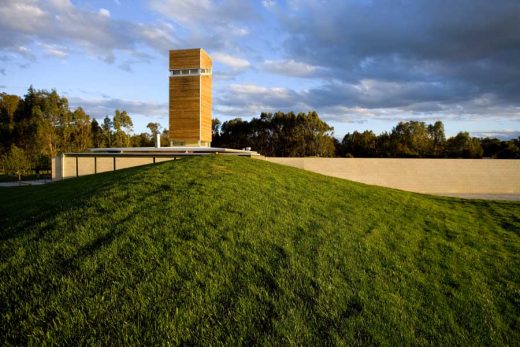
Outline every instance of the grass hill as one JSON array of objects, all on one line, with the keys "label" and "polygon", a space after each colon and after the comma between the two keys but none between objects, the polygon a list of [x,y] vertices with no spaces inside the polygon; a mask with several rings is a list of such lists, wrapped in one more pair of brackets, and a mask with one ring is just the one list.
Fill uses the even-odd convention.
[{"label": "grass hill", "polygon": [[186,158],[178,161],[74,179],[39,187],[4,188],[0,192],[0,338],[5,345],[57,343],[64,345],[89,344],[254,344],[439,345],[518,345],[520,341],[520,203],[465,200],[428,196],[354,183],[248,158],[214,156]]}]

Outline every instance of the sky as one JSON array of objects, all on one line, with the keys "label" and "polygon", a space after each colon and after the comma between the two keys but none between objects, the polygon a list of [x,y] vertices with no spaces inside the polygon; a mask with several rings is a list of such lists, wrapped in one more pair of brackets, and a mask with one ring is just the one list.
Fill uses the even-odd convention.
[{"label": "sky", "polygon": [[146,131],[146,123],[157,122],[168,128],[168,53],[169,49],[204,48],[213,58],[213,116],[223,121],[238,117],[249,119],[263,112],[289,111],[304,112],[314,110],[334,128],[334,135],[340,139],[348,132],[370,130],[379,133],[390,130],[400,121],[417,120],[429,123],[440,120],[444,123],[447,135],[452,136],[461,131],[468,131],[475,136],[491,136],[506,139],[520,136],[520,1],[516,0],[307,0],[127,0],[82,1],[66,0],[0,0],[0,92],[23,96],[30,85],[37,89],[56,90],[68,99],[71,107],[82,107],[94,118],[100,120],[118,109],[128,111],[134,122],[134,133]]}]

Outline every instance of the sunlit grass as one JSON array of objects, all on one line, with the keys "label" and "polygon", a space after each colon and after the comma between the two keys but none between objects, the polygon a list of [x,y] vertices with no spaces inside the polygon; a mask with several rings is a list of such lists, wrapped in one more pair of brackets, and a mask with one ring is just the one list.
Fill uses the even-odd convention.
[{"label": "sunlit grass", "polygon": [[255,344],[512,345],[520,344],[520,203],[463,200],[425,196],[344,181],[252,159],[211,155],[69,180],[43,187],[0,188],[0,338],[4,344],[145,344]]}]

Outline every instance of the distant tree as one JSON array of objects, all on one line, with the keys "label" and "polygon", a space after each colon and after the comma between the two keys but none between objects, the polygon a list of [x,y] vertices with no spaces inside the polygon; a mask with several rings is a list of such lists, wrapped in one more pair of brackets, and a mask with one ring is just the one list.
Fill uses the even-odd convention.
[{"label": "distant tree", "polygon": [[222,125],[219,119],[217,118],[213,118],[212,121],[212,137],[214,140],[218,138],[220,136],[221,126]]},{"label": "distant tree", "polygon": [[345,135],[342,141],[342,150],[343,156],[349,154],[354,157],[373,157],[377,156],[377,136],[371,131],[366,130],[362,133],[355,131],[352,134],[348,133]]},{"label": "distant tree", "polygon": [[68,100],[59,96],[55,89],[50,93],[40,92],[41,102],[35,109],[33,113],[37,126],[39,139],[44,147],[42,149],[43,153],[51,157],[55,157],[62,146],[63,148],[63,142],[60,138],[60,125],[63,126],[63,119],[65,119],[69,116],[70,112],[68,105]]},{"label": "distant tree", "polygon": [[446,140],[443,123],[441,121],[437,121],[432,125],[428,125],[428,132],[430,139],[431,147],[429,151],[428,156],[439,157],[443,156],[445,150]]},{"label": "distant tree", "polygon": [[158,134],[160,134],[161,125],[159,123],[155,123],[151,122],[147,124],[147,128],[150,130],[151,136],[149,136],[148,146],[155,146],[156,144],[156,139]]},{"label": "distant tree", "polygon": [[106,147],[106,138],[103,132],[102,128],[99,124],[96,119],[93,119],[91,123],[91,140],[93,147],[98,148],[102,148]]},{"label": "distant tree", "polygon": [[164,128],[161,134],[161,145],[162,147],[166,147],[170,145],[169,134],[169,130]]},{"label": "distant tree", "polygon": [[91,125],[90,118],[80,106],[72,114],[72,119],[74,126],[73,138],[74,144],[74,150],[81,151],[79,152],[85,151],[92,145],[91,134]]},{"label": "distant tree", "polygon": [[113,125],[115,130],[117,131],[119,130],[123,130],[127,132],[131,132],[133,127],[133,123],[131,118],[126,111],[122,110],[124,111],[115,110],[115,112],[113,120]]},{"label": "distant tree", "polygon": [[448,139],[446,145],[446,153],[448,157],[455,158],[482,158],[483,154],[483,150],[481,145],[479,139],[471,137],[468,132],[459,132],[456,136]]},{"label": "distant tree", "polygon": [[151,147],[155,145],[154,141],[156,140],[150,136],[152,135],[143,132],[143,133],[132,135],[130,138],[130,146],[135,147]]},{"label": "distant tree", "polygon": [[107,147],[112,147],[113,129],[113,123],[109,116],[105,116],[104,120],[103,121],[102,128],[104,137],[104,141]]},{"label": "distant tree", "polygon": [[114,137],[114,141],[113,146],[118,147],[128,147],[130,144],[130,138],[129,134],[132,130],[133,126],[133,123],[130,116],[128,115],[126,111],[122,111],[116,110],[113,119],[113,123],[115,131]]},{"label": "distant tree", "polygon": [[383,133],[378,136],[377,135],[376,146],[376,156],[379,157],[395,157],[394,149],[396,148],[395,141],[388,132],[383,132]]},{"label": "distant tree", "polygon": [[500,139],[494,138],[484,138],[480,140],[481,145],[483,149],[483,156],[485,157],[492,158],[496,158],[499,152],[501,152],[506,146],[505,142],[498,140]]},{"label": "distant tree", "polygon": [[292,133],[295,138],[295,144],[293,147],[293,152],[294,156],[313,156],[330,157],[334,155],[334,142],[332,139],[333,128],[319,118],[318,114],[314,111],[306,113],[299,113],[296,118],[296,126]]},{"label": "distant tree", "polygon": [[152,138],[155,140],[156,135],[160,133],[161,126],[159,123],[155,123],[151,122],[147,124],[147,127],[150,131]]},{"label": "distant tree", "polygon": [[507,141],[503,149],[497,153],[496,157],[500,159],[520,159],[520,145],[517,141],[513,140],[511,141]]},{"label": "distant tree", "polygon": [[70,152],[75,150],[74,139],[74,134],[76,130],[72,112],[66,112],[60,119],[59,131],[61,134],[61,143],[60,147],[61,151],[66,152]]},{"label": "distant tree", "polygon": [[13,136],[13,132],[15,127],[15,114],[20,104],[21,100],[18,96],[14,95],[9,95],[4,93],[0,93],[0,154],[5,152],[10,148],[10,144],[14,142]]},{"label": "distant tree", "polygon": [[21,100],[18,96],[14,95],[10,95],[5,93],[0,93],[0,123],[7,128],[12,131],[15,125],[15,114],[17,110]]},{"label": "distant tree", "polygon": [[19,181],[21,181],[21,177],[28,172],[31,168],[31,162],[22,149],[18,148],[16,145],[12,145],[7,153],[3,156],[2,161],[3,167],[5,172],[9,174],[13,174],[17,175]]},{"label": "distant tree", "polygon": [[314,111],[306,113],[300,113],[296,115],[292,112],[287,113],[279,112],[273,113],[262,113],[259,118],[254,118],[250,121],[244,121],[239,118],[224,122],[219,128],[217,123],[213,124],[214,136],[213,145],[232,148],[239,148],[250,147],[262,154],[269,156],[333,156],[336,150],[333,135],[333,128],[319,118],[318,114]]},{"label": "distant tree", "polygon": [[215,140],[214,146],[221,146],[231,148],[235,148],[240,149],[249,146],[248,136],[249,134],[248,128],[249,128],[247,121],[244,121],[240,118],[237,118],[230,120],[223,123],[221,129],[222,134],[220,138]]},{"label": "distant tree", "polygon": [[424,122],[410,121],[406,122],[401,122],[395,127],[393,129],[390,135],[394,144],[394,155],[398,157],[422,157],[426,156],[430,153],[433,146],[433,142],[431,138],[426,125]]}]

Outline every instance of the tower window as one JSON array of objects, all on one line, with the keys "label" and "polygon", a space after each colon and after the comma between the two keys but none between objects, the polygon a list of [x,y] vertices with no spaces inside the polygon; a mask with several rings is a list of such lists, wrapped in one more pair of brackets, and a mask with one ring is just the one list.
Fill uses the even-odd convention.
[{"label": "tower window", "polygon": [[170,70],[170,76],[172,77],[176,77],[190,75],[192,76],[197,75],[211,75],[211,69],[174,69]]}]

